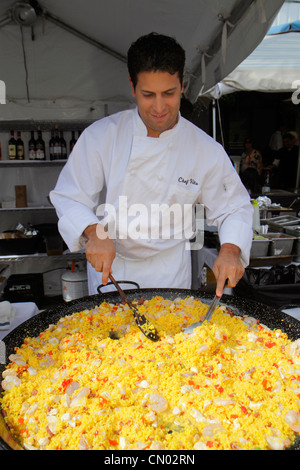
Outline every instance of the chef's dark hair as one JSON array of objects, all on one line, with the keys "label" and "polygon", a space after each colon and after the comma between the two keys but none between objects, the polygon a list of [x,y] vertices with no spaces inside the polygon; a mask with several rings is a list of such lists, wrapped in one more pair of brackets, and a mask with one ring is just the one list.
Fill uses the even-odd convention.
[{"label": "chef's dark hair", "polygon": [[185,51],[181,46],[174,38],[153,32],[138,39],[130,46],[127,56],[127,62],[129,74],[134,87],[135,89],[137,82],[137,77],[140,72],[153,71],[160,71],[167,72],[173,75],[178,72],[181,85],[183,82],[183,78],[185,62]]}]

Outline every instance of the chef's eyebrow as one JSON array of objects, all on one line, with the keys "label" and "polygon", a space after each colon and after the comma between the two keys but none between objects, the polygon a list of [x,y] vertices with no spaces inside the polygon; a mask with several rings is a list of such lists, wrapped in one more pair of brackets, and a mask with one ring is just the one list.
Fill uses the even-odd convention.
[{"label": "chef's eyebrow", "polygon": [[[162,93],[169,93],[175,91],[176,91],[177,87],[174,87],[163,91]],[[141,92],[145,93],[154,94],[156,93],[153,91],[148,90],[144,89],[141,89]]]}]

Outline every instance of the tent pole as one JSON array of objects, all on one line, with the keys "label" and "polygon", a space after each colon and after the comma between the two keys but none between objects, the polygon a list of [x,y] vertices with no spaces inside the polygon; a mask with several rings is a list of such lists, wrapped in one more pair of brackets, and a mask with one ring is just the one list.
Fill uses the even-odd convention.
[{"label": "tent pole", "polygon": [[60,20],[60,19],[48,12],[45,12],[45,15],[46,19],[58,26],[64,29],[70,33],[82,39],[100,49],[110,55],[123,62],[127,63],[127,61],[126,57],[93,39],[81,32]]},{"label": "tent pole", "polygon": [[295,192],[298,193],[299,193],[300,181],[300,147],[299,145],[298,161],[297,177],[296,182],[296,187]]},{"label": "tent pole", "polygon": [[216,103],[215,98],[212,102],[212,120],[213,132],[213,136],[214,140],[217,140],[216,123]]},{"label": "tent pole", "polygon": [[1,21],[0,19],[0,27],[5,25],[11,22],[12,20],[10,16],[9,16],[5,18],[4,17]]}]

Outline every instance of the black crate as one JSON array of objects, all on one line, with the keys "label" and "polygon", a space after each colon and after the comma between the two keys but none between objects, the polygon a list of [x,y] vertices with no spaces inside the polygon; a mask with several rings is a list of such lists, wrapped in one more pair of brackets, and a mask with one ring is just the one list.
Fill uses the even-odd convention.
[{"label": "black crate", "polygon": [[34,302],[40,307],[43,302],[44,298],[44,290],[43,277],[42,273],[35,273],[31,274],[22,274],[12,275],[8,278],[7,283],[4,290],[4,300],[7,300],[11,302]]}]

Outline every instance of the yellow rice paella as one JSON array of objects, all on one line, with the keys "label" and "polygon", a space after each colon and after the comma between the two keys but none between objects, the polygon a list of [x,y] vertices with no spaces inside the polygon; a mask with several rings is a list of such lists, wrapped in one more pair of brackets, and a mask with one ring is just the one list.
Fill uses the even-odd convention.
[{"label": "yellow rice paella", "polygon": [[158,330],[161,339],[155,343],[146,338],[135,324],[130,309],[125,305],[105,302],[89,311],[85,310],[61,318],[55,325],[51,325],[36,338],[27,338],[10,358],[10,362],[2,375],[3,394],[0,403],[6,423],[17,440],[27,449],[193,450],[212,449],[283,449],[292,445],[300,430],[300,340],[292,341],[280,330],[271,330],[251,317],[238,317],[223,306],[218,307],[209,323],[205,322],[190,335],[183,334],[183,329],[204,315],[208,307],[198,299],[191,297],[168,300],[157,296],[136,304]]}]

